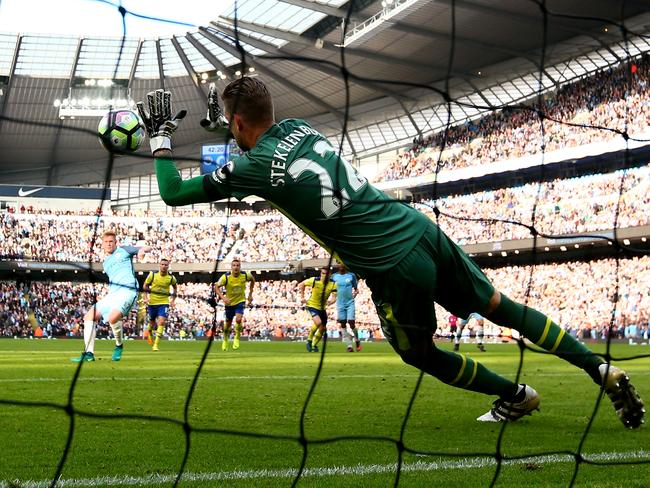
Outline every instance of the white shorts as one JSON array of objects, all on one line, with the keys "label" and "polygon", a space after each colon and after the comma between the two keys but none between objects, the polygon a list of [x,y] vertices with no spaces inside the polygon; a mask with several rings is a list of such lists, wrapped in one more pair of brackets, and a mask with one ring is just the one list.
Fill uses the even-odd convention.
[{"label": "white shorts", "polygon": [[125,288],[117,291],[111,292],[96,303],[96,310],[100,312],[104,321],[108,322],[108,316],[112,310],[117,310],[121,312],[123,317],[126,317],[132,309],[137,300],[138,292],[135,290]]}]

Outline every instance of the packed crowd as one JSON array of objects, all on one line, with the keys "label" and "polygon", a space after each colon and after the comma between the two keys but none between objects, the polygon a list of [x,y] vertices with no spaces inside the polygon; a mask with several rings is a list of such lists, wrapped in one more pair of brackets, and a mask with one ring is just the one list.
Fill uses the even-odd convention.
[{"label": "packed crowd", "polygon": [[[650,256],[638,258],[620,260],[619,277],[619,301],[615,305],[616,265],[613,259],[534,266],[517,266],[485,270],[488,276],[504,294],[548,313],[571,334],[584,339],[604,339],[613,316],[613,337],[647,342],[650,317],[650,295],[645,291],[650,278]],[[27,337],[35,335],[28,314],[30,307],[34,312],[42,335],[48,337],[79,337],[83,313],[96,298],[106,293],[105,285],[62,282],[33,282],[29,285],[3,281],[0,285],[0,337]],[[250,339],[282,338],[292,340],[305,339],[311,323],[308,313],[299,305],[298,281],[261,281],[256,284],[253,306],[246,309],[243,336]],[[199,338],[209,336],[215,315],[208,303],[211,288],[206,283],[187,283],[179,285],[179,296],[171,313],[166,334],[168,338]],[[375,339],[381,337],[379,323],[368,290],[362,280],[357,298],[357,323],[363,339]],[[125,322],[125,333],[131,337],[142,337],[143,325],[136,323],[137,314],[134,310]],[[448,312],[437,307],[438,336],[443,339],[449,335]],[[331,333],[336,337],[335,310],[333,305],[329,310]],[[499,335],[499,328],[488,323],[488,335]],[[105,324],[99,330],[100,337],[110,334]],[[223,308],[218,306],[217,322],[223,315]],[[530,295],[526,296],[531,276]]]},{"label": "packed crowd", "polygon": [[[34,335],[34,323],[29,320],[29,310],[34,311],[37,323],[43,337],[80,337],[83,314],[93,302],[106,294],[108,287],[104,284],[57,282],[33,282],[29,284],[12,282],[0,282],[0,337],[28,337]],[[261,281],[256,284],[254,305],[246,309],[243,336],[254,339],[282,338],[297,339],[305,338],[311,325],[310,315],[301,307],[297,281]],[[223,307],[219,304],[216,317],[213,308],[209,305],[210,285],[203,283],[185,283],[179,285],[179,294],[169,318],[169,326],[165,334],[170,338],[198,338],[208,336],[215,318],[219,324],[223,317]],[[378,322],[372,309],[369,290],[361,283],[357,300],[357,323],[362,331],[362,337],[368,338],[377,334]],[[140,337],[144,331],[143,324],[139,323],[136,309],[124,322],[125,334],[131,337]],[[100,337],[109,335],[109,330],[106,323],[98,329]],[[140,300],[137,307],[145,307],[147,303]]]},{"label": "packed crowd", "polygon": [[[227,220],[219,214],[188,217],[127,214],[100,218],[78,215],[55,215],[24,210],[0,214],[0,256],[47,261],[85,262],[100,259],[99,239],[95,239],[92,257],[89,252],[94,237],[100,235],[105,228],[115,229],[122,245],[145,243],[155,248],[145,262],[155,262],[164,256],[175,262],[212,262],[237,256],[246,261],[280,261],[325,258],[327,254],[316,242],[276,211],[269,211],[262,214],[233,215]],[[535,206],[535,227],[541,234],[558,235],[612,229],[615,225],[614,218],[618,207],[617,227],[621,228],[648,224],[650,220],[650,165],[630,170],[549,182],[448,197],[436,202],[441,214],[438,222],[451,237],[461,244],[467,244],[527,238],[532,234],[527,227],[499,222],[495,220],[515,221],[530,226]],[[414,205],[434,220],[434,202],[426,201]]]},{"label": "packed crowd", "polygon": [[[624,63],[613,69],[606,70],[564,86],[544,97],[542,109],[546,117],[544,121],[544,139],[538,114],[533,110],[512,109],[497,111],[476,120],[448,129],[444,153],[440,163],[440,171],[469,167],[497,161],[505,161],[541,152],[542,142],[546,152],[598,142],[608,141],[623,137],[615,131],[626,131],[632,137],[647,131],[650,118],[650,55],[646,54],[632,64]],[[375,181],[389,181],[435,173],[445,133],[442,131],[424,138],[417,139],[409,149],[395,158],[385,170],[376,176]]]},{"label": "packed crowd", "polygon": [[75,215],[55,215],[44,213],[7,213],[0,215],[0,255],[13,259],[31,259],[41,261],[85,262],[100,260],[100,237],[103,231],[110,228],[116,232],[122,245],[134,245],[145,242],[154,248],[145,262],[156,262],[162,257],[171,257],[178,262],[209,262],[224,258],[236,241],[245,235],[237,220],[231,220],[226,228],[226,220],[209,217],[184,218],[180,217],[167,218],[157,217],[118,217],[98,218]]},{"label": "packed crowd", "polygon": [[[95,210],[81,209],[54,208],[36,207],[33,205],[25,205],[23,204],[18,207],[10,206],[6,209],[8,213],[32,214],[36,213],[44,215],[63,216],[67,215],[101,217],[133,217],[158,218],[163,216],[160,210],[156,209],[128,209],[112,208],[108,209],[96,208]],[[217,208],[165,207],[164,216],[170,217],[209,217],[213,218],[218,217],[250,215],[263,215],[275,212],[273,209],[263,209],[255,211],[251,209],[244,210],[236,208],[231,208],[228,210]]]},{"label": "packed crowd", "polygon": [[[563,235],[646,225],[650,224],[650,166],[631,170],[562,180],[558,179],[541,185],[532,184],[445,198],[436,201],[440,213],[438,224],[459,244],[468,244],[530,238],[532,234],[530,228],[534,211],[534,227],[541,235]],[[435,201],[424,201],[415,206],[435,221],[434,211]],[[524,225],[509,223],[516,222]]]}]

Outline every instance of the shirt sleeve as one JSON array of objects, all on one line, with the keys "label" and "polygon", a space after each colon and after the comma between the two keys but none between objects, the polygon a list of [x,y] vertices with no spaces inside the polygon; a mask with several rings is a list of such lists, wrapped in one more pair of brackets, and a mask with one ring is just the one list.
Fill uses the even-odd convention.
[{"label": "shirt sleeve", "polygon": [[[256,159],[255,155],[245,154],[243,156],[234,158],[220,168],[211,173],[204,176],[204,185],[206,193],[216,199],[231,197],[241,200],[246,197],[252,195],[264,197],[265,189],[269,184],[267,180],[268,167],[262,164]],[[263,152],[261,149],[256,152]]]},{"label": "shirt sleeve", "polygon": [[313,278],[308,278],[301,283],[308,287],[312,287],[313,289],[315,279],[312,277]]},{"label": "shirt sleeve", "polygon": [[153,272],[150,272],[145,280],[145,284],[151,284],[153,281]]},{"label": "shirt sleeve", "polygon": [[353,278],[352,285],[355,290],[358,286],[358,280],[356,274],[353,274]]},{"label": "shirt sleeve", "polygon": [[226,281],[225,278],[226,278],[226,274],[223,274],[219,279],[217,282],[217,286],[224,286]]},{"label": "shirt sleeve", "polygon": [[172,276],[171,285],[173,286],[177,285],[177,280],[175,276]]},{"label": "shirt sleeve", "polygon": [[205,203],[224,198],[228,195],[215,195],[215,192],[208,194],[204,184],[204,176],[198,176],[187,180],[183,180],[173,160],[158,158],[154,162],[159,192],[162,199],[167,205],[174,206],[180,206],[198,203]]},{"label": "shirt sleeve", "polygon": [[121,246],[121,248],[131,256],[136,255],[139,251],[141,249],[140,247],[132,246]]}]

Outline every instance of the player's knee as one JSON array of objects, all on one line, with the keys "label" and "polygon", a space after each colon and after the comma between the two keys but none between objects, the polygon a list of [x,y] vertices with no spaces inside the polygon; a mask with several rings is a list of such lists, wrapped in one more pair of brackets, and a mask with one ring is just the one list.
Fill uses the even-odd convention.
[{"label": "player's knee", "polygon": [[424,363],[424,359],[421,353],[415,351],[410,350],[406,351],[401,351],[400,355],[403,362],[418,369],[422,369]]},{"label": "player's knee", "polygon": [[101,319],[101,313],[95,307],[91,307],[85,315],[84,318],[85,321],[95,321],[99,320],[100,317]]},{"label": "player's knee", "polygon": [[431,352],[431,347],[426,345],[417,345],[405,350],[398,350],[399,355],[406,364],[413,366],[421,370],[425,365],[428,358]]},{"label": "player's knee", "polygon": [[108,321],[111,325],[114,324],[122,319],[122,313],[118,311],[114,310],[109,313],[108,317]]}]

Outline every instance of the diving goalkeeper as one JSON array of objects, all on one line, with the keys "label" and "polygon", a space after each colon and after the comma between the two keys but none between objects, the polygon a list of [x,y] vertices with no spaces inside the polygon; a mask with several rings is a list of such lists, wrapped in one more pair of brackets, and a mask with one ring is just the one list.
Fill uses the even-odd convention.
[{"label": "diving goalkeeper", "polygon": [[609,395],[618,416],[626,427],[637,428],[643,423],[643,403],[624,371],[605,362],[539,311],[515,302],[496,290],[476,264],[427,217],[405,204],[393,201],[374,187],[337,153],[327,139],[303,120],[289,119],[275,123],[272,98],[265,84],[257,78],[242,77],[231,82],[222,93],[224,115],[220,112],[217,93],[212,89],[208,98],[208,118],[201,122],[205,129],[225,132],[229,129],[244,153],[211,174],[183,180],[172,158],[172,136],[185,112],[172,118],[170,93],[160,90],[147,94],[148,111],[141,101],[138,106],[150,139],[160,194],[167,205],[180,206],[214,201],[230,197],[241,199],[252,194],[264,198],[332,253],[353,272],[366,279],[386,338],[404,361],[450,385],[498,397],[490,409],[476,420],[489,422],[514,421],[538,408],[541,398],[531,386],[515,383],[489,370],[474,359],[437,348],[431,339],[436,327],[434,301],[455,315],[466,319],[474,311],[500,326],[516,329],[534,343],[582,369]]}]

